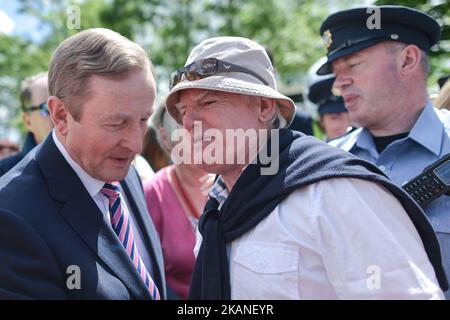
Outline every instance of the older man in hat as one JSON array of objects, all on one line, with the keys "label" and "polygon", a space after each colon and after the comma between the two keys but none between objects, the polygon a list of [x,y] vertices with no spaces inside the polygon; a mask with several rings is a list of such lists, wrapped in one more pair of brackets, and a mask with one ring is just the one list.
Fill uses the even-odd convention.
[{"label": "older man in hat", "polygon": [[[227,150],[215,151],[226,153],[232,146],[236,157],[239,151],[247,156],[244,162],[222,163],[205,161],[199,164],[205,171],[219,174],[199,224],[199,247],[189,298],[198,299],[351,299],[403,298],[438,299],[443,296],[438,282],[445,288],[447,284],[442,270],[438,245],[433,231],[423,213],[414,201],[382,175],[375,166],[308,136],[284,128],[291,122],[295,108],[292,101],[277,91],[272,65],[262,46],[248,39],[235,37],[218,37],[205,40],[193,49],[184,67],[174,73],[171,89],[166,100],[167,111],[193,136],[193,150],[207,152],[213,144],[222,141]],[[236,141],[224,141],[222,137],[231,131],[247,137],[244,147],[236,148]],[[263,171],[269,149],[269,160],[278,162],[278,170],[270,172]],[[258,155],[250,151],[252,131],[258,132]],[[200,135],[194,131],[201,125],[202,131]],[[388,255],[385,248],[393,249]],[[265,135],[270,137],[266,144]]]},{"label": "older man in hat", "polygon": [[[323,22],[320,31],[324,38],[328,52],[328,61],[318,70],[319,75],[334,72],[336,79],[334,86],[342,95],[352,122],[360,128],[339,139],[332,141],[332,145],[339,147],[375,164],[397,184],[401,186],[419,174],[428,166],[450,152],[450,113],[436,110],[428,99],[426,82],[429,68],[428,53],[431,47],[438,42],[440,35],[440,26],[432,17],[421,11],[401,6],[383,6],[372,8],[357,8],[338,12],[331,15]],[[443,196],[428,204],[424,209],[436,232],[441,246],[446,273],[450,275],[450,198]]]}]

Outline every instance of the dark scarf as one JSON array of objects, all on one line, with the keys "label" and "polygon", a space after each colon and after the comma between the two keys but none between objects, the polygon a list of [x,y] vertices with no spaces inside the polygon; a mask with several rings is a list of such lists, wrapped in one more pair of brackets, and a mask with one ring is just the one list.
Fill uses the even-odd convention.
[{"label": "dark scarf", "polygon": [[217,210],[218,202],[214,199],[209,199],[199,223],[199,229],[203,237],[203,241],[198,254],[192,278],[189,299],[230,299],[231,295],[229,269],[226,248],[226,244],[236,239],[254,227],[267,216],[292,192],[297,189],[322,180],[333,178],[357,178],[375,182],[383,186],[393,194],[402,204],[415,226],[422,240],[429,259],[435,270],[440,285],[445,291],[448,286],[446,277],[442,267],[439,244],[432,228],[420,207],[400,188],[395,185],[374,165],[336,148],[329,146],[313,137],[306,136],[298,132],[280,129],[279,168],[278,173],[274,175],[260,175],[261,163],[251,164],[243,171],[220,210]]}]

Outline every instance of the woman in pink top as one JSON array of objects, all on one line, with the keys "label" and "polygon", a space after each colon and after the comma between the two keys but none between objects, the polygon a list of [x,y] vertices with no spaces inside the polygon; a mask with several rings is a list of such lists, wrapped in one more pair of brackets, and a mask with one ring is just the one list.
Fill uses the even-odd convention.
[{"label": "woman in pink top", "polygon": [[[212,184],[212,177],[193,165],[185,164],[175,164],[164,168],[157,172],[154,177],[144,182],[144,189],[148,208],[156,228],[160,236],[165,266],[165,270],[168,289],[168,298],[176,298],[187,299],[191,277],[195,260],[193,250],[195,243],[195,234],[199,217],[207,200],[208,191]],[[152,117],[152,125],[159,134],[158,138],[164,150],[169,154],[173,146],[168,138],[174,129],[179,128],[169,115],[165,112],[165,108],[160,106]]]}]

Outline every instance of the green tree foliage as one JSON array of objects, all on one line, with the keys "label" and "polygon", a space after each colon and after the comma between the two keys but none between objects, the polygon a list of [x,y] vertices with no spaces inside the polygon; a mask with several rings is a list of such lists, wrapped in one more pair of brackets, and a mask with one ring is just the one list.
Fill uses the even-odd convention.
[{"label": "green tree foliage", "polygon": [[[356,2],[349,0],[161,0],[20,0],[22,11],[39,19],[47,33],[38,44],[17,36],[0,35],[0,106],[8,106],[14,110],[18,109],[18,90],[20,82],[25,76],[48,69],[48,61],[56,46],[67,37],[81,30],[94,27],[104,27],[112,29],[141,44],[147,51],[156,67],[160,92],[167,90],[169,73],[183,65],[191,48],[205,38],[224,35],[241,36],[251,38],[271,49],[276,68],[280,76],[281,88],[292,87],[301,82],[309,67],[326,53],[318,32],[321,23],[327,15],[337,10],[353,6]],[[449,71],[448,53],[450,48],[449,13],[450,1],[400,0],[394,3],[422,9],[436,17],[444,27],[442,44],[431,55],[432,72],[431,83],[440,75]],[[73,9],[80,10],[80,28],[71,27],[68,21]],[[392,1],[378,0],[376,4],[392,3]]]},{"label": "green tree foliage", "polygon": [[24,132],[24,129],[21,124],[19,102],[20,84],[23,79],[29,76],[48,69],[48,63],[52,53],[60,42],[69,36],[74,34],[80,30],[68,27],[67,21],[73,5],[80,9],[82,23],[81,28],[100,27],[101,24],[98,13],[104,8],[106,2],[101,0],[91,1],[84,1],[78,4],[72,1],[43,1],[21,0],[21,12],[38,18],[43,30],[48,30],[48,34],[41,42],[37,43],[23,37],[0,34],[0,109],[7,110],[8,114],[7,118],[11,119],[9,124],[18,127]]},{"label": "green tree foliage", "polygon": [[35,44],[27,40],[20,37],[0,34],[0,107],[3,106],[3,111],[8,113],[5,118],[12,119],[11,125],[18,126],[20,122],[16,115],[20,109],[18,96],[20,91],[20,81],[31,74],[39,72],[46,69],[48,58],[48,54]]},{"label": "green tree foliage", "polygon": [[195,44],[208,37],[215,36],[241,36],[251,38],[263,44],[272,50],[277,68],[284,80],[303,72],[316,60],[325,53],[318,31],[321,22],[327,15],[326,5],[328,1],[292,0],[279,1],[273,0],[210,0],[148,1],[140,0],[136,1],[114,0],[109,7],[105,8],[100,14],[103,24],[133,39],[140,41],[147,49],[156,65],[163,66],[168,70],[173,70],[183,65],[189,52]]}]

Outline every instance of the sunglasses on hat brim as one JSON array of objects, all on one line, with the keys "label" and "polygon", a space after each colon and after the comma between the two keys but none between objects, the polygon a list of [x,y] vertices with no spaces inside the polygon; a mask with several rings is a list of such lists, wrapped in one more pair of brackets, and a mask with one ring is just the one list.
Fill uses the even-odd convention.
[{"label": "sunglasses on hat brim", "polygon": [[245,73],[251,75],[261,81],[265,86],[269,83],[256,73],[244,67],[234,64],[230,63],[214,58],[201,59],[203,60],[196,61],[184,67],[179,69],[172,73],[171,79],[170,90],[175,86],[182,81],[183,75],[189,81],[193,81],[202,79],[218,74],[218,73],[235,72]]}]

